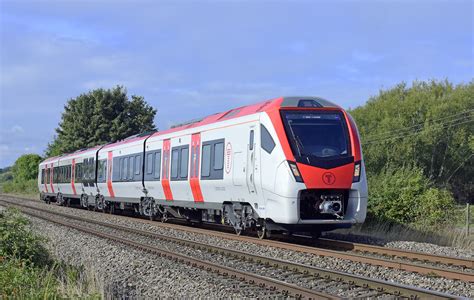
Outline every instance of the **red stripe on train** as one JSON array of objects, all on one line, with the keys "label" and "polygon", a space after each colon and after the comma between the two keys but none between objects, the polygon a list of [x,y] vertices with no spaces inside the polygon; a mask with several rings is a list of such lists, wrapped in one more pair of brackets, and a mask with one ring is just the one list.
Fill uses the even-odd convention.
[{"label": "red stripe on train", "polygon": [[112,171],[113,153],[114,152],[110,151],[108,153],[107,169],[108,167],[107,174],[107,187],[109,192],[109,196],[113,198],[115,197],[112,184]]},{"label": "red stripe on train", "polygon": [[74,195],[78,194],[76,193],[75,182],[74,184],[75,180],[75,159],[72,159],[72,163],[71,180],[71,185],[73,192]]},{"label": "red stripe on train", "polygon": [[45,166],[43,179],[44,183],[44,188],[45,186],[46,193],[49,193],[47,185],[47,181],[46,179],[48,174],[47,173],[48,167],[47,163]]},{"label": "red stripe on train", "polygon": [[201,143],[200,133],[192,134],[191,143],[191,164],[190,183],[193,196],[195,202],[204,202],[202,192],[200,187],[199,176],[199,172],[200,150],[200,141]]},{"label": "red stripe on train", "polygon": [[169,177],[170,169],[170,139],[167,139],[163,141],[163,160],[162,181],[162,185],[166,201],[167,200],[173,200],[173,197],[170,185]]},{"label": "red stripe on train", "polygon": [[52,192],[53,193],[54,193],[53,178],[54,172],[53,163],[51,163],[50,172],[50,185]]}]

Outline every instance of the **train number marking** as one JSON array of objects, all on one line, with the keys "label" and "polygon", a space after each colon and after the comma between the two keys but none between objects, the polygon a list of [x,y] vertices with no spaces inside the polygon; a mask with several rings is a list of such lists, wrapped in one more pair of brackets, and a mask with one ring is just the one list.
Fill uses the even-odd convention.
[{"label": "train number marking", "polygon": [[232,166],[232,146],[230,142],[229,141],[226,145],[225,154],[226,159],[225,162],[225,170],[227,174],[229,174],[231,170]]}]

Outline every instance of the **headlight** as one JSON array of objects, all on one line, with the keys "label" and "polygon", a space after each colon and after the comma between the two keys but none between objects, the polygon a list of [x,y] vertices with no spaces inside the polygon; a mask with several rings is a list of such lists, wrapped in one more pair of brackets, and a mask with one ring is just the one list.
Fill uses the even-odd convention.
[{"label": "headlight", "polygon": [[295,162],[288,161],[290,168],[293,174],[296,181],[299,182],[303,182],[303,180],[300,173],[298,168]]},{"label": "headlight", "polygon": [[361,165],[361,161],[359,161],[355,163],[354,168],[353,178],[353,182],[358,182],[360,181]]}]

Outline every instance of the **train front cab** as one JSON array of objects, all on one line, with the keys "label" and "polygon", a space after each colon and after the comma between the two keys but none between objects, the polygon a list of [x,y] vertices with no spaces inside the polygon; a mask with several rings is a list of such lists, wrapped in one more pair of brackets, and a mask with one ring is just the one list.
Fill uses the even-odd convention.
[{"label": "train front cab", "polygon": [[272,193],[267,188],[266,207],[267,225],[269,230],[283,230],[293,232],[318,232],[350,227],[354,224],[363,223],[366,217],[367,197],[367,184],[365,170],[357,128],[350,115],[336,105],[326,101],[319,101],[309,107],[303,106],[291,99],[291,105],[285,106],[285,99],[278,111],[269,112],[268,115],[281,145],[284,161],[279,160],[277,170],[268,170],[267,174],[262,174],[262,178],[274,178],[274,188]]}]

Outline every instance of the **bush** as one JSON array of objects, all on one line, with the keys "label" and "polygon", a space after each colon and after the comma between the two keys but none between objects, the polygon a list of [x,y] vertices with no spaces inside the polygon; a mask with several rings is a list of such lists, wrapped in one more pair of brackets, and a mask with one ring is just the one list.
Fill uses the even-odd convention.
[{"label": "bush", "polygon": [[0,298],[5,299],[55,299],[60,298],[58,294],[58,283],[53,273],[26,263],[23,260],[16,258],[0,261]]},{"label": "bush", "polygon": [[2,185],[2,189],[1,192],[5,193],[22,194],[33,195],[38,193],[38,182],[35,178],[30,180],[24,181],[10,181],[6,182]]},{"label": "bush", "polygon": [[440,226],[449,222],[454,214],[455,204],[453,197],[447,190],[434,187],[431,183],[423,174],[422,169],[405,167],[398,169],[388,169],[376,175],[368,176],[369,184],[368,221],[378,221],[402,224],[421,229],[431,229],[435,226]]},{"label": "bush", "polygon": [[28,227],[29,222],[17,209],[9,208],[8,209],[0,213],[0,256],[9,259],[19,259],[28,264],[39,266],[49,265],[51,262],[49,255],[43,244],[44,239],[31,232]]},{"label": "bush", "polygon": [[29,230],[29,222],[17,209],[10,208],[0,213],[0,299],[101,299],[102,297],[99,291],[103,289],[97,277],[83,268],[55,262],[50,258],[49,254],[43,244],[44,240]]}]

